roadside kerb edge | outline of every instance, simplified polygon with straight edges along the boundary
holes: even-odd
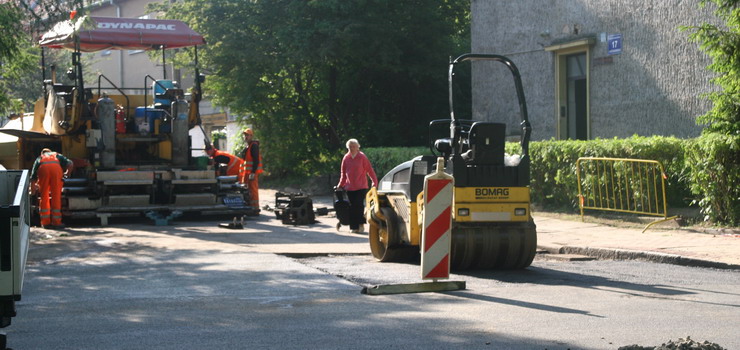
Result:
[[[675,254],[662,253],[658,252],[619,249],[601,248],[570,246],[550,245],[538,245],[538,249],[546,251],[551,254],[578,254],[608,260],[637,260],[694,267],[703,267],[725,269],[740,270],[740,265],[736,264],[732,264],[687,257]]]

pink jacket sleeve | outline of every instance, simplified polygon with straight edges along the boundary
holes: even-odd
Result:
[[[378,181],[377,177],[369,160],[366,156],[364,160],[365,166],[365,170],[366,172],[370,177],[372,181],[372,186],[377,187],[378,187]]]
[[[347,176],[345,171],[346,161],[347,156],[345,155],[342,160],[341,164],[340,175],[340,179],[338,184],[337,187],[342,187],[346,186],[347,180]]]

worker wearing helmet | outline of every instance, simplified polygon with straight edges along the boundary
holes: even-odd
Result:
[[[64,174],[71,172],[72,166],[72,162],[61,154],[54,152],[45,147],[34,163],[31,172],[31,179],[36,189],[40,190],[40,197],[39,210],[42,228],[63,229],[61,205],[61,198]]]
[[[249,190],[250,200],[250,206],[256,209],[255,213],[259,213],[259,204],[258,181],[259,174],[263,173],[262,162],[262,158],[259,149],[259,141],[254,140],[254,134],[252,128],[248,128],[243,131],[243,137],[245,145],[245,148],[241,156],[244,161],[243,166],[243,170],[241,173],[240,183],[246,184]]]
[[[241,177],[240,175],[243,170],[243,159],[229,153],[221,151],[217,149],[211,145],[206,145],[206,153],[217,163],[226,165],[226,176],[237,176],[237,179]]]

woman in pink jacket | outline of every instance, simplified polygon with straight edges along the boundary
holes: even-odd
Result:
[[[368,176],[372,182],[372,186],[376,187],[378,183],[377,177],[372,167],[370,162],[363,152],[360,151],[360,143],[355,139],[350,139],[345,143],[348,151],[343,158],[341,165],[341,172],[338,187],[346,190],[348,199],[350,203],[349,214],[350,228],[350,232],[355,233],[359,233],[364,232],[364,207],[365,195],[368,189]]]

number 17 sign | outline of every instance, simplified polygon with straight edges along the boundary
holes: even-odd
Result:
[[[622,53],[622,35],[620,34],[611,34],[607,36],[608,52],[609,55],[620,54]]]

